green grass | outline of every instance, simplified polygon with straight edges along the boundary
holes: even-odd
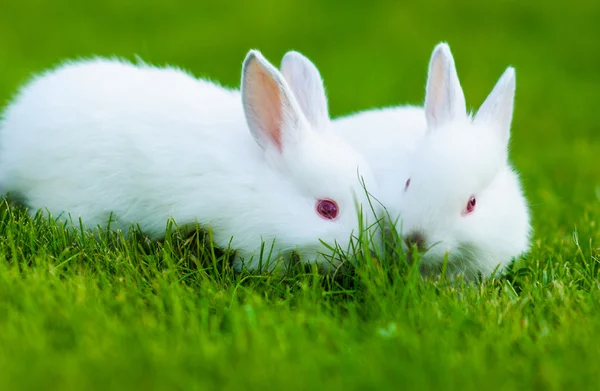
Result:
[[[259,48],[276,65],[285,51],[293,48],[306,54],[320,67],[329,92],[331,113],[335,116],[359,109],[405,102],[422,103],[428,58],[434,45],[441,40],[450,42],[469,106],[477,108],[508,64],[517,67],[517,96],[510,157],[520,171],[531,203],[535,233],[532,250],[509,278],[468,286],[421,280],[413,271],[396,262],[384,269],[366,262],[357,266],[355,273],[334,281],[307,270],[289,276],[234,274],[217,255],[199,245],[199,240],[170,237],[162,244],[111,237],[98,240],[73,235],[15,209],[2,209],[0,223],[0,390],[35,389],[199,389],[263,390],[326,389],[536,389],[553,390],[599,388],[600,357],[600,227],[600,127],[597,120],[600,85],[599,2],[576,0],[563,4],[545,1],[458,1],[433,3],[386,1],[371,2],[279,1],[243,2],[175,2],[112,0],[93,2],[24,0],[0,3],[0,102],[6,102],[26,77],[67,57],[115,54],[132,59],[135,54],[154,64],[173,63],[231,86],[239,84],[241,62],[249,48]]]

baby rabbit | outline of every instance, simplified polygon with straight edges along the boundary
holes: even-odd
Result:
[[[327,268],[331,253],[320,241],[346,249],[359,228],[358,207],[362,207],[363,218],[372,220],[373,210],[366,206],[366,189],[377,187],[365,160],[331,130],[326,99],[320,88],[303,91],[308,98],[303,111],[280,72],[257,51],[248,52],[243,64],[241,93],[192,76],[176,68],[160,68],[144,64],[134,65],[121,60],[98,59],[69,62],[36,77],[20,91],[4,112],[0,124],[0,190],[21,200],[32,214],[42,208],[63,221],[80,218],[88,229],[100,226],[127,231],[132,222],[151,238],[163,238],[168,220],[172,217],[182,230],[195,227],[212,228],[215,244],[237,250],[234,267],[255,269],[267,259],[260,259],[261,252],[286,257],[296,250],[305,262],[319,262]]]
[[[383,204],[392,220],[397,220],[397,230],[405,240],[405,249],[414,244],[422,251],[421,268],[423,274],[440,273],[446,256],[448,260],[447,274],[453,276],[462,273],[468,280],[480,275],[489,276],[498,268],[502,271],[510,261],[528,250],[531,230],[529,212],[518,177],[508,162],[508,146],[515,88],[515,71],[509,66],[474,118],[467,113],[464,95],[458,79],[452,55],[447,44],[441,42],[434,50],[430,61],[424,108],[404,106],[366,111],[334,120],[334,129],[368,160],[379,183],[379,192],[374,194]],[[289,52],[282,62],[282,73],[289,81],[292,68],[288,66],[289,58],[300,58],[299,53]],[[318,72],[312,63],[312,72]],[[311,62],[302,56],[305,62]]]
[[[403,193],[398,202],[402,235],[408,244],[414,244],[424,251],[422,265],[424,273],[439,272],[447,254],[449,275],[463,274],[467,279],[491,275],[496,271],[502,272],[512,259],[529,250],[531,229],[529,211],[518,176],[508,161],[508,148],[516,84],[514,68],[508,67],[475,115],[468,113],[452,55],[447,44],[442,43],[435,48],[430,60],[424,109],[427,122],[427,133],[410,156],[408,177],[404,180]]]

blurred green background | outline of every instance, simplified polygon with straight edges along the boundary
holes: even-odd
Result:
[[[79,2],[68,0],[2,1],[0,9],[0,102],[6,102],[12,92],[33,73],[67,58],[96,55],[132,58],[137,55],[154,64],[174,64],[229,86],[239,86],[241,62],[249,48],[259,48],[276,66],[287,49],[299,50],[312,59],[321,70],[328,92],[332,116],[379,106],[423,102],[428,59],[434,44],[446,40],[452,48],[469,107],[477,109],[506,66],[513,65],[517,71],[517,93],[511,158],[522,173],[537,225],[551,225],[568,235],[589,202],[598,202],[600,139],[597,115],[600,86],[600,6],[598,1],[582,0],[563,2],[505,0],[484,2],[471,0],[422,2],[418,1],[274,1],[158,1],[114,0]]]

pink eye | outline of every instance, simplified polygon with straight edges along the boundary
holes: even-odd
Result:
[[[339,212],[337,203],[335,201],[328,199],[321,199],[317,201],[316,208],[317,213],[323,218],[327,220],[333,220],[337,217]]]
[[[406,182],[404,191],[408,191],[407,190],[410,184],[411,179],[409,177]]]
[[[465,211],[462,213],[465,215],[472,213],[475,209],[476,205],[476,200],[475,196],[471,196],[468,201]]]

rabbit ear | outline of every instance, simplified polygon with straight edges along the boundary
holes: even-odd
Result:
[[[427,84],[426,88],[425,111],[429,128],[435,128],[454,119],[462,117],[466,117],[466,106],[464,94],[461,87],[456,70],[454,60],[449,47],[446,43],[440,43],[435,48],[432,54],[429,65]]]
[[[284,55],[281,65],[281,72],[286,80],[304,114],[313,127],[318,129],[329,121],[328,105],[324,85],[321,76],[317,68],[307,57],[296,51],[289,51]]]
[[[259,51],[251,50],[247,55],[243,65],[242,80],[242,99],[245,116],[251,132],[258,144],[265,149],[272,146],[281,153],[287,144],[292,142],[298,134],[304,128],[301,122],[306,121],[293,95],[279,71],[264,58]]]
[[[488,96],[478,111],[473,122],[484,122],[495,125],[494,128],[498,131],[502,141],[508,143],[510,136],[510,128],[512,120],[514,102],[514,98],[516,87],[516,77],[514,67],[508,67],[498,81],[492,91]]]

